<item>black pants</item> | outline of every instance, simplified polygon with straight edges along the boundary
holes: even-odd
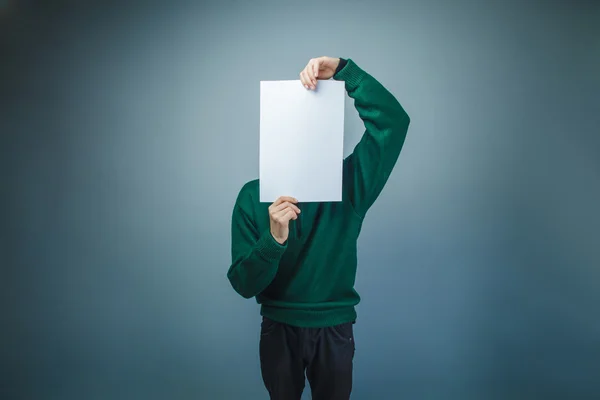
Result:
[[[260,361],[263,380],[272,400],[300,400],[305,384],[305,377],[309,379],[313,400],[348,400],[352,389],[353,358],[355,350],[353,330],[353,322],[326,328],[300,328],[276,322],[263,316],[261,328],[260,349]]]

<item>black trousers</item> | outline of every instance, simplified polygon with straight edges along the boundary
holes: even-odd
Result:
[[[305,376],[309,381],[313,400],[349,400],[352,387],[353,361],[355,349],[353,329],[353,322],[326,328],[300,328],[277,322],[263,316],[261,328],[260,347],[260,359],[262,378],[272,400],[299,400],[305,387]]]

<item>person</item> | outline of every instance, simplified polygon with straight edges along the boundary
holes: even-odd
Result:
[[[292,197],[282,196],[271,204],[259,202],[259,180],[247,182],[239,192],[233,209],[231,227],[231,263],[227,276],[234,290],[245,298],[255,297],[260,307],[262,319],[260,331],[259,354],[262,379],[271,399],[300,399],[308,378],[313,400],[348,399],[351,395],[355,349],[353,326],[357,317],[355,307],[361,298],[354,288],[357,266],[357,241],[364,218],[386,184],[403,146],[410,122],[409,116],[393,95],[378,81],[350,59],[321,57],[310,60],[300,74],[300,81],[308,91],[316,89],[319,80],[335,79],[345,82],[345,88],[366,128],[363,136],[350,155],[343,160],[342,202],[300,203]],[[281,151],[294,151],[291,144]]]

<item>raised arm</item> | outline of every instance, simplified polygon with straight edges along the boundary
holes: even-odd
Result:
[[[363,218],[383,189],[397,160],[404,143],[410,121],[409,117],[396,98],[374,78],[359,67],[350,59],[320,57],[311,60],[300,74],[300,79],[305,88],[311,90],[315,89],[319,80],[332,78],[336,80],[344,81],[347,93],[354,100],[355,106],[365,126],[366,130],[360,141],[355,147],[352,154],[345,159],[343,165],[344,190],[358,215]]]
[[[366,129],[360,141],[355,147],[351,155],[344,160],[344,187],[355,210],[359,216],[364,217],[383,189],[395,165],[405,140],[410,121],[409,116],[393,95],[374,78],[359,67],[350,59],[341,61],[333,78],[344,82],[348,94],[354,101],[355,106]]]

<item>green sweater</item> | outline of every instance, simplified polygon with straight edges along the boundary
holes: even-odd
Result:
[[[335,73],[333,79],[344,81],[346,90],[365,125],[365,133],[350,155],[343,160],[343,193],[341,202],[298,203],[301,212],[297,220],[290,221],[290,236],[282,246],[271,236],[268,209],[270,204],[259,202],[259,180],[254,180],[244,185],[237,198],[232,215],[232,262],[227,275],[232,287],[244,298],[254,297],[261,306],[261,314],[273,320],[299,327],[326,327],[356,320],[355,307],[361,299],[354,287],[357,265],[357,241],[365,215],[381,192],[396,162],[404,142],[409,124],[409,117],[393,95],[374,78],[349,59],[343,68]]]

